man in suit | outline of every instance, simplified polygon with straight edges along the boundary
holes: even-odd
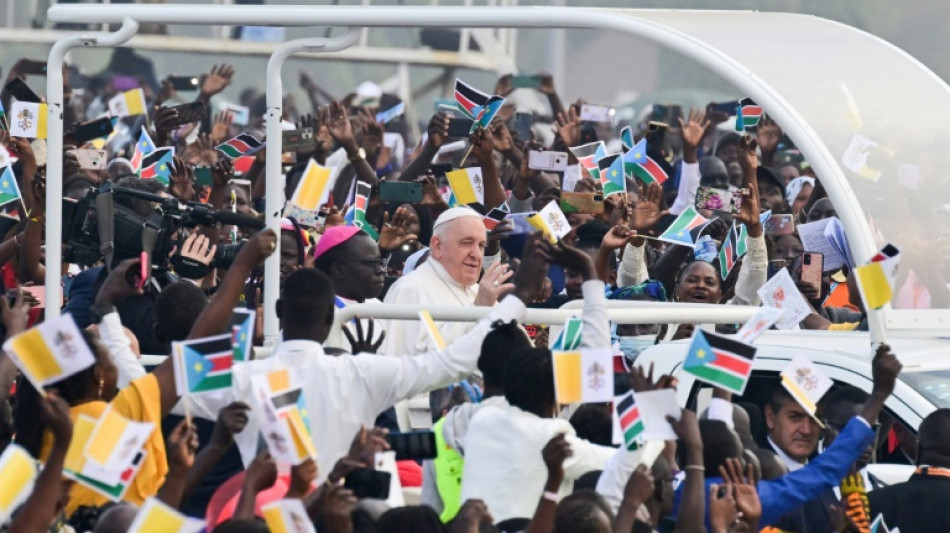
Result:
[[[872,517],[882,512],[887,526],[909,532],[918,531],[950,531],[950,483],[950,409],[943,408],[933,412],[922,421],[918,433],[917,470],[908,481],[873,491],[868,495]]]

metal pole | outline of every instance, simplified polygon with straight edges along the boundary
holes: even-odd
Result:
[[[47,296],[54,302],[62,301],[61,269],[62,253],[62,223],[63,115],[64,103],[62,70],[66,54],[74,47],[114,47],[125,43],[135,35],[139,26],[135,20],[125,17],[118,31],[111,33],[95,33],[66,37],[57,41],[50,51],[47,70],[47,136],[46,215],[46,257],[45,284]],[[60,316],[60,305],[51,305],[46,311],[46,318],[51,319]]]
[[[553,77],[556,88],[563,94],[566,89],[565,82],[565,50],[566,30],[562,28],[553,29],[548,32],[548,71]],[[551,7],[564,7],[566,0],[551,0]]]
[[[280,224],[284,193],[281,175],[282,137],[281,127],[282,113],[282,87],[281,70],[286,59],[295,53],[307,50],[316,50],[322,52],[334,52],[345,49],[357,43],[363,33],[363,29],[350,28],[344,36],[333,38],[311,38],[288,41],[277,48],[268,61],[266,72],[266,182],[265,211],[267,227],[273,230],[278,235],[276,251],[265,261],[264,294],[264,341],[266,347],[275,344],[279,333],[279,322],[275,312],[277,300],[279,296],[280,274],[279,270],[280,250]]]

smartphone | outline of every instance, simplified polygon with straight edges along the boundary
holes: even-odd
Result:
[[[203,101],[197,101],[175,106],[172,108],[178,111],[178,115],[177,120],[173,121],[169,126],[179,126],[200,121],[206,119],[207,115],[205,105]]]
[[[313,150],[316,146],[316,141],[313,128],[305,128],[298,130],[290,130],[282,132],[282,149],[284,152],[301,150]]]
[[[423,187],[421,183],[411,182],[403,182],[395,181],[393,182],[382,182],[380,185],[380,199],[387,202],[408,203],[417,203],[422,201],[423,195]]]
[[[587,104],[583,104],[581,107],[580,117],[581,121],[607,123],[612,122],[615,111],[613,107],[605,105]]]
[[[219,110],[229,113],[233,125],[246,126],[250,123],[250,107],[238,105],[224,102],[218,103]]]
[[[785,235],[792,234],[795,230],[794,215],[788,214],[774,214],[766,221],[764,226],[767,234],[774,235]]]
[[[707,113],[713,112],[714,113],[721,113],[730,116],[736,115],[737,111],[738,103],[737,101],[727,101],[729,102],[711,103],[707,106]]]
[[[519,140],[526,141],[532,140],[532,134],[531,129],[533,121],[533,114],[528,112],[516,112],[512,120],[512,132],[516,135]]]
[[[605,213],[604,196],[600,193],[589,193],[567,192],[561,192],[560,207],[565,215],[574,214],[589,214],[598,215]]]
[[[71,134],[72,138],[77,145],[81,145],[89,141],[94,139],[106,137],[113,132],[114,126],[110,117],[102,117],[93,120],[78,124],[74,128]]]
[[[453,167],[451,163],[436,163],[438,164],[433,164],[428,167],[427,173],[432,175],[433,177],[438,178],[445,177],[447,173],[453,170]]]
[[[474,121],[470,119],[458,118],[453,118],[449,120],[448,135],[450,137],[469,137]]]
[[[46,76],[47,72],[47,62],[44,60],[25,59],[20,62],[19,69],[23,74],[31,75]]]
[[[652,151],[659,151],[664,145],[665,141],[665,137],[669,127],[667,123],[655,121],[649,121],[647,127],[647,131],[645,135],[648,147]]]
[[[732,194],[732,191],[708,187],[700,187],[697,191],[695,205],[696,209],[701,209],[727,213],[734,215],[740,213],[741,201],[741,196]]]
[[[669,103],[662,103],[658,104],[654,104],[651,116],[651,120],[664,123],[668,125],[678,125],[680,120],[683,116],[682,108],[679,104]]]
[[[435,435],[433,431],[416,431],[418,432],[396,433],[390,433],[386,438],[391,448],[396,454],[395,460],[422,460],[435,458],[437,454]]]
[[[87,149],[77,149],[69,151],[74,154],[75,154],[81,168],[91,170],[103,170],[106,168],[107,160],[107,154],[105,150]]]
[[[14,78],[5,86],[5,90],[11,94],[17,101],[36,103],[40,103],[41,101],[40,97],[20,78]]]
[[[347,489],[351,490],[357,499],[370,498],[384,500],[388,499],[390,490],[391,475],[387,472],[362,468],[353,471],[346,475],[344,486]]]
[[[777,260],[770,260],[768,264],[767,271],[767,278],[770,279],[781,271],[787,267],[787,261],[782,259]]]
[[[599,140],[597,136],[596,128],[590,125],[586,125],[581,128],[580,137],[580,141],[579,141],[581,145],[588,144]]]
[[[528,165],[530,169],[546,171],[563,172],[566,170],[568,161],[568,154],[564,152],[550,151],[530,151]]]
[[[199,80],[197,76],[178,76],[172,75],[167,78],[175,91],[193,91],[198,89]]]
[[[198,166],[194,168],[195,179],[195,183],[200,186],[213,186],[213,179],[211,169],[209,166]]]
[[[800,271],[800,280],[811,285],[820,291],[823,272],[823,254],[815,252],[807,252],[802,255],[802,263]]]
[[[513,75],[511,79],[511,88],[516,89],[520,88],[537,89],[541,87],[541,77],[537,75]]]

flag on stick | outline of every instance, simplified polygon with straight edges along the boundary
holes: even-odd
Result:
[[[128,530],[129,533],[197,533],[204,529],[204,521],[187,517],[159,500],[155,498],[149,498],[139,510]]]
[[[557,200],[553,200],[537,213],[526,218],[527,221],[537,230],[541,231],[550,242],[554,244],[570,232],[570,225],[566,217],[559,207]]]
[[[136,144],[131,162],[134,171],[138,172],[142,165],[143,159],[146,155],[156,150],[157,146],[156,146],[143,125],[141,128],[140,136]]]
[[[215,149],[221,152],[231,159],[234,159],[243,156],[251,155],[264,148],[265,144],[250,134],[242,133],[216,146]]]
[[[232,367],[234,356],[232,337],[233,333],[229,333],[205,338],[173,343],[172,352],[176,382],[176,388],[179,395],[184,396],[190,394],[201,393],[230,388],[232,384]]]
[[[629,176],[639,178],[644,184],[657,183],[662,184],[668,179],[668,175],[659,164],[647,155],[647,139],[643,139],[630,150],[623,155],[624,172]]]
[[[340,166],[326,167],[319,165],[315,160],[310,159],[298,183],[290,202],[304,210],[315,211],[328,202],[329,197],[340,171]]]
[[[623,159],[621,155],[610,155],[599,159],[598,164],[600,171],[600,180],[605,198],[614,194],[627,193],[627,187],[623,163]]]
[[[557,402],[561,404],[602,402],[611,402],[613,397],[613,356],[610,348],[586,349],[571,351],[552,351]]]
[[[140,173],[140,178],[151,179],[156,179],[165,185],[169,185],[174,168],[175,147],[160,147],[143,156]]]
[[[32,491],[37,473],[36,463],[27,451],[19,445],[9,443],[0,457],[0,479],[4,480],[0,486],[0,524],[4,523],[15,510],[28,498]]]
[[[132,462],[151,435],[154,429],[154,424],[128,420],[110,406],[100,415],[84,449],[84,454],[86,458],[94,462],[100,467],[106,470],[119,472],[126,466]]]
[[[7,340],[3,345],[3,349],[17,366],[38,390],[42,390],[45,385],[59,381],[92,366],[95,362],[95,358],[70,314],[63,314],[56,319],[45,321],[30,329]]]
[[[12,106],[9,131],[11,136],[40,139],[45,139],[47,136],[47,117],[48,111],[47,104],[21,101],[17,101]]]
[[[621,431],[623,435],[625,447],[629,450],[636,450],[644,429],[644,425],[632,391],[628,391],[626,394],[618,397],[614,401],[615,409],[620,423]]]
[[[448,181],[456,200],[460,205],[479,204],[484,205],[484,184],[481,167],[468,167],[452,171],[446,173],[446,177]]]
[[[121,92],[108,101],[110,115],[122,117],[146,114],[147,107],[144,92],[141,88],[137,88]]]
[[[756,351],[754,347],[723,336],[697,329],[688,353],[683,365],[684,370],[694,375],[699,380],[732,392],[736,394],[742,394],[751,373]]]
[[[271,533],[316,533],[314,526],[309,517],[301,499],[290,498],[272,502],[261,508],[267,526]]]
[[[698,213],[693,206],[688,206],[673,222],[667,230],[658,237],[659,240],[685,246],[695,247],[697,239],[702,231],[711,221]]]

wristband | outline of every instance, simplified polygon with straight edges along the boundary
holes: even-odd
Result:
[[[702,472],[705,472],[705,467],[701,465],[687,465],[683,467],[684,471],[694,470]]]
[[[557,493],[548,491],[544,491],[542,495],[542,498],[549,501],[556,503],[560,502],[559,501],[559,496]]]

